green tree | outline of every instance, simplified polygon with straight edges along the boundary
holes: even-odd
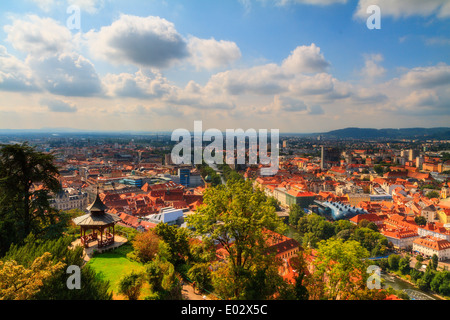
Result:
[[[399,266],[399,263],[401,258],[400,256],[395,254],[391,254],[388,258],[388,262],[389,268],[390,269],[394,271],[398,270]]]
[[[367,266],[363,259],[369,256],[368,251],[357,242],[352,240],[344,241],[340,239],[327,239],[329,240],[319,242],[316,257],[313,263],[314,269],[313,278],[318,280],[324,284],[322,294],[322,298],[331,300],[340,299],[358,299],[366,289],[366,272]]]
[[[425,217],[423,216],[416,216],[414,219],[415,223],[420,226],[422,226],[426,225],[427,221]]]
[[[399,261],[399,271],[404,275],[409,274],[411,268],[410,267],[410,262],[411,260],[409,255],[405,255],[407,256],[401,258]]]
[[[305,285],[305,280],[307,272],[308,274],[307,264],[304,257],[304,252],[300,252],[290,260],[291,265],[294,270],[296,270],[297,274],[295,278],[294,292],[294,296],[296,300],[309,300],[309,293],[307,288]]]
[[[150,230],[144,232],[137,235],[134,240],[132,244],[134,249],[133,254],[137,260],[143,263],[146,263],[152,260],[158,253],[160,246],[161,239],[154,230],[150,229]]]
[[[430,261],[430,266],[433,270],[437,270],[439,260],[437,255],[435,254],[434,253]]]
[[[187,218],[188,225],[194,229],[199,236],[209,234],[212,239],[219,242],[227,254],[226,258],[230,265],[230,269],[223,271],[231,277],[227,280],[234,285],[233,298],[239,298],[246,287],[238,282],[243,280],[250,269],[254,268],[259,258],[265,255],[268,234],[265,230],[273,230],[283,234],[285,227],[276,214],[272,204],[261,190],[254,190],[250,181],[228,181],[226,185],[222,185],[215,188],[206,189],[204,196],[204,205],[199,209],[198,213]]]
[[[201,289],[211,290],[212,284],[210,265],[209,263],[198,263],[200,264],[196,264],[190,268],[187,274],[188,278],[197,284],[197,287]]]
[[[58,193],[61,189],[58,177],[58,170],[53,161],[53,155],[38,152],[26,144],[17,145],[0,145],[0,256],[4,254],[12,243],[20,243],[31,233],[42,238],[59,237],[67,226],[67,220],[65,216],[60,215],[58,211],[52,208],[49,203],[49,192]],[[36,188],[39,183],[42,187]]]
[[[171,257],[170,262],[175,265],[183,262],[189,258],[190,254],[190,247],[189,245],[190,233],[189,229],[185,228],[179,228],[176,226],[170,226],[164,223],[160,223],[155,227],[154,231],[168,246],[169,251]]]
[[[426,196],[426,197],[430,199],[434,198],[438,198],[439,200],[440,196],[439,192],[435,191],[431,191],[427,193]]]
[[[374,170],[378,175],[382,175],[384,172],[384,170],[382,166],[380,165],[376,165],[374,166]]]
[[[413,267],[417,270],[421,270],[423,265],[421,261],[417,260],[415,266]]]
[[[292,204],[290,207],[289,214],[289,224],[296,227],[298,224],[299,219],[305,215],[305,213],[302,209],[301,207],[296,204]]]
[[[434,277],[430,284],[430,287],[433,291],[446,296],[450,296],[450,272],[446,271],[440,271],[442,272],[437,272]]]
[[[57,271],[62,269],[65,265],[63,262],[53,263],[51,258],[51,254],[47,252],[35,259],[29,268],[17,264],[16,260],[11,260],[4,262],[0,260],[0,300],[28,300],[33,298],[39,291],[43,284],[43,282],[52,277]]]
[[[418,271],[418,269],[414,268],[415,269],[411,269],[410,272],[411,279],[417,284],[418,278],[419,280],[422,276],[422,272]]]
[[[73,265],[79,266],[81,270],[81,289],[73,290],[68,290],[66,283],[68,276],[65,269],[59,270],[50,277],[44,281],[42,286],[39,291],[35,294],[34,299],[41,300],[109,300],[113,297],[109,292],[109,282],[102,279],[89,265],[85,265],[83,247],[79,246],[71,249],[71,243],[73,239],[70,237],[63,237],[53,240],[49,240],[37,239],[35,236],[31,235],[24,240],[24,245],[12,245],[10,249],[2,259],[3,261],[14,260],[19,264],[27,268],[31,266],[34,260],[47,252],[51,254],[52,260],[54,264],[61,262],[68,266]]]
[[[143,282],[142,278],[142,274],[133,271],[129,274],[127,274],[123,276],[120,280],[119,285],[119,293],[123,294],[130,300],[138,300],[141,290]]]
[[[372,229],[364,227],[361,227],[356,229],[350,239],[356,240],[356,241],[360,242],[362,246],[368,250],[371,254],[371,256],[378,256],[386,254],[388,242],[387,238],[378,232]]]
[[[310,246],[311,248],[315,248],[318,242],[322,240],[327,240],[335,235],[335,226],[324,218],[316,214],[310,214],[299,219],[298,225],[298,229],[302,238],[302,244],[306,246]]]
[[[173,264],[157,255],[153,260],[146,265],[145,277],[148,282],[149,283],[153,293],[154,294],[147,299],[160,300],[181,300],[182,296],[181,289],[181,284],[179,278],[176,276],[175,271]]]

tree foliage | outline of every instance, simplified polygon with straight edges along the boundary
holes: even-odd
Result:
[[[201,207],[196,215],[189,216],[187,220],[190,227],[194,228],[198,235],[208,235],[213,241],[218,241],[226,253],[226,259],[229,265],[225,268],[221,268],[220,272],[215,272],[216,276],[221,274],[227,277],[227,285],[233,285],[233,292],[230,297],[237,298],[241,297],[246,286],[244,282],[248,281],[256,272],[256,267],[266,255],[267,246],[266,242],[268,235],[267,230],[273,230],[283,234],[285,227],[275,213],[275,208],[261,190],[253,190],[251,182],[234,180],[215,188],[207,189],[203,199],[206,205]],[[221,279],[213,278],[213,282],[220,283]],[[225,294],[229,294],[229,290],[223,290]]]
[[[357,242],[352,240],[344,241],[340,239],[330,239],[326,241],[321,241],[318,245],[317,253],[313,263],[314,271],[309,282],[308,291],[316,282],[321,290],[315,295],[320,299],[327,299],[331,300],[342,299],[358,299],[368,295],[366,283],[366,272],[367,266],[363,259],[369,256],[369,252]]]
[[[19,264],[29,269],[35,259],[42,256],[47,252],[51,254],[51,259],[54,264],[61,262],[67,266],[74,265],[79,266],[81,270],[81,289],[77,290],[68,290],[66,282],[68,277],[64,269],[58,270],[50,277],[46,279],[38,292],[34,295],[33,299],[42,300],[108,300],[113,297],[109,292],[109,282],[102,280],[100,276],[90,267],[84,264],[83,254],[83,248],[79,246],[72,248],[71,245],[72,237],[64,237],[54,240],[46,240],[38,239],[34,236],[30,234],[25,240],[23,245],[13,245],[2,259],[3,261],[14,260]]]
[[[168,249],[171,257],[170,262],[175,265],[183,262],[189,259],[190,255],[190,247],[189,245],[190,233],[189,229],[185,228],[179,228],[176,226],[170,226],[164,223],[159,223],[154,230],[155,234],[159,236],[168,246]]]
[[[119,285],[119,293],[123,294],[130,300],[138,300],[141,290],[143,282],[142,275],[142,274],[133,271],[129,274],[127,274],[123,276],[120,280]]]
[[[134,249],[133,255],[135,256],[137,260],[143,263],[150,262],[155,257],[159,250],[160,246],[161,238],[156,234],[154,230],[150,229],[150,230],[138,234],[135,238],[132,244]]]
[[[181,300],[182,296],[180,279],[176,276],[175,269],[172,263],[161,257],[157,255],[155,259],[154,259],[146,265],[145,277],[150,285],[153,294],[145,299],[158,300]]]
[[[0,300],[27,300],[33,298],[44,284],[45,281],[53,276],[56,272],[60,270],[66,265],[62,262],[54,263],[51,258],[51,254],[47,252],[35,259],[28,268],[18,264],[15,260],[11,260],[4,262],[0,260]]]
[[[49,192],[57,193],[61,190],[58,178],[58,170],[53,163],[53,155],[38,152],[26,144],[17,145],[0,145],[0,256],[4,254],[12,243],[20,243],[31,233],[42,238],[56,238],[60,236],[67,225],[68,217],[60,214],[57,210],[50,207],[48,199]]]

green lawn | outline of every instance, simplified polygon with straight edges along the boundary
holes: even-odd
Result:
[[[132,245],[128,243],[113,251],[95,255],[88,263],[102,278],[110,281],[110,290],[114,293],[114,298],[118,298],[118,288],[119,282],[122,276],[131,272],[132,271],[144,271],[145,267],[140,263],[129,260],[125,255],[133,250]],[[148,293],[147,287],[143,287],[142,294]]]

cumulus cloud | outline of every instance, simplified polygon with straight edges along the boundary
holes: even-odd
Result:
[[[399,84],[404,87],[425,88],[430,88],[448,85],[450,85],[450,66],[446,64],[439,64],[441,65],[426,67],[420,67],[414,68],[402,76],[399,81]]]
[[[73,49],[72,34],[68,29],[52,19],[48,18],[41,18],[35,15],[30,15],[23,19],[14,20],[11,25],[7,25],[3,28],[7,34],[6,40],[12,44],[15,49],[33,55],[39,55],[39,56],[64,52],[67,52]]]
[[[374,0],[359,0],[357,9],[354,15],[356,18],[365,19],[370,15],[367,12],[367,8],[371,5],[378,5],[380,8],[383,16],[390,16],[397,18],[416,16],[429,17],[427,16],[435,15],[440,18],[450,18],[450,2],[447,0]]]
[[[294,112],[303,111],[307,110],[307,107],[305,103],[301,100],[293,98],[286,96],[275,96],[274,99],[274,104],[275,108],[281,111],[288,112]]]
[[[54,112],[71,113],[77,112],[77,107],[73,104],[69,102],[63,101],[58,99],[50,98],[44,98],[40,100],[40,104],[43,106],[47,107],[50,112]]]
[[[380,54],[372,54],[370,55],[365,55],[365,65],[361,72],[362,76],[369,80],[374,80],[374,79],[382,77],[386,72],[385,68],[379,65],[379,63],[380,63],[384,60],[382,55]]]
[[[102,27],[98,32],[94,31],[90,31],[86,34],[92,53],[99,57],[117,64],[122,64],[126,63],[143,67],[166,68],[187,57],[188,55],[187,43],[175,28],[173,23],[159,17],[142,17],[127,15],[123,15],[109,26]]]
[[[126,73],[116,74],[108,74],[103,78],[103,82],[107,91],[107,94],[111,96],[143,98],[159,98],[168,93],[172,90],[173,86],[159,71],[148,71],[140,70],[133,74]]]
[[[270,63],[243,69],[233,69],[217,73],[212,76],[206,86],[212,91],[219,93],[222,92],[234,96],[246,94],[263,95],[273,95],[285,93],[289,91],[298,94],[322,94],[326,92],[332,91],[334,86],[332,76],[321,71],[327,68],[329,64],[320,52],[320,48],[313,44],[309,46],[299,46],[283,61],[281,65]]]
[[[290,56],[283,61],[282,66],[287,72],[298,73],[312,73],[321,72],[325,71],[330,64],[325,59],[319,48],[313,43],[309,46],[299,46],[291,52]]]
[[[81,55],[74,53],[64,53],[62,54],[39,58],[35,57],[30,57],[26,60],[33,71],[41,86],[53,94],[68,96],[92,96],[99,95],[103,90],[101,83],[92,63]]]
[[[233,62],[241,58],[241,52],[238,46],[234,42],[222,40],[218,41],[213,38],[207,39],[202,39],[195,37],[191,37],[187,46],[191,56],[189,60],[197,69],[214,69],[228,66]]]
[[[233,110],[236,106],[233,100],[226,94],[213,92],[210,87],[203,87],[191,80],[184,88],[174,87],[170,94],[164,97],[163,101],[170,104],[178,106],[186,106],[194,109],[213,110]]]
[[[332,92],[334,90],[334,86],[335,80],[331,74],[325,73],[320,73],[312,76],[306,75],[297,75],[295,79],[289,83],[289,89],[293,94],[302,95],[320,95]]]
[[[260,107],[253,107],[254,112],[265,114],[280,113],[295,113],[301,115],[320,115],[324,114],[324,111],[320,105],[314,104],[308,104],[304,101],[298,98],[293,97],[286,95],[275,95],[272,102],[268,105]]]
[[[12,24],[5,26],[4,29],[7,34],[7,39],[14,48],[28,54],[24,63],[10,57],[4,63],[14,64],[16,69],[4,74],[3,78],[7,78],[10,83],[13,79],[22,80],[29,88],[34,84],[41,89],[45,89],[50,93],[67,96],[91,96],[100,94],[102,90],[101,82],[92,63],[76,51],[75,44],[75,38],[68,29],[52,19],[30,15],[22,19],[14,20]]]
[[[32,0],[41,10],[45,12],[49,12],[57,3],[57,1],[55,0]]]
[[[38,91],[39,89],[36,84],[32,74],[32,70],[23,62],[15,57],[9,54],[4,46],[0,46],[0,90],[11,91]]]
[[[281,81],[292,77],[285,74],[279,66],[275,64],[265,64],[267,65],[257,66],[246,69],[235,69],[215,74],[211,77],[207,85],[212,90],[218,92],[225,92],[231,95],[253,94],[262,95],[271,95],[280,93],[287,90],[286,84]]]

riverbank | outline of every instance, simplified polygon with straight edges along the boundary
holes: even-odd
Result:
[[[435,293],[425,292],[419,289],[413,282],[403,278],[395,273],[387,272],[386,275],[393,277],[397,280],[396,284],[398,285],[398,289],[393,286],[392,287],[397,290],[399,289],[402,290],[406,289],[410,289],[414,290],[431,297],[437,300],[449,300],[449,298],[446,298]],[[409,286],[405,286],[398,283],[398,281],[403,282],[401,283],[406,284]]]

